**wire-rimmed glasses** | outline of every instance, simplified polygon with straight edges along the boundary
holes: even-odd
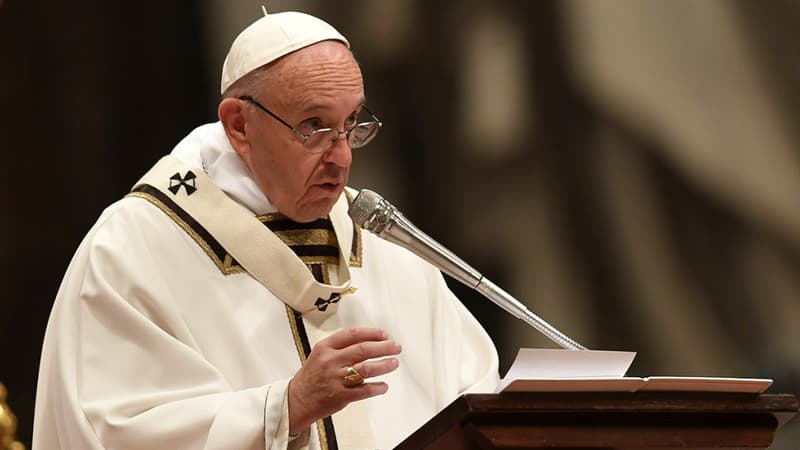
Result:
[[[238,99],[251,103],[291,130],[297,136],[302,140],[304,149],[309,153],[322,153],[328,151],[341,134],[345,134],[347,142],[351,149],[356,149],[364,146],[370,142],[375,136],[382,125],[382,123],[363,103],[361,108],[371,116],[372,121],[360,122],[349,129],[342,131],[332,128],[323,128],[317,129],[305,134],[300,131],[262,105],[251,96],[242,96]]]

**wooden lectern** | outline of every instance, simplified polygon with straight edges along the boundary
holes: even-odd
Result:
[[[632,450],[637,449],[766,449],[772,442],[776,430],[797,414],[799,406],[796,396],[785,394],[745,394],[686,392],[581,392],[559,393],[509,393],[495,394],[469,394],[457,399],[399,445],[396,450],[572,449]]]

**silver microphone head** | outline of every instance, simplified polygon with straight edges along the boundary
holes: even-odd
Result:
[[[362,189],[357,195],[348,209],[348,214],[356,224],[362,227],[369,217],[377,209],[379,202],[384,199],[377,193],[367,189]]]
[[[394,207],[377,193],[363,188],[355,198],[349,208],[348,213],[356,225],[374,233],[379,234],[390,225],[397,211]]]

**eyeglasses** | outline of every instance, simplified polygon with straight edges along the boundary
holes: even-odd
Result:
[[[307,134],[303,133],[276,115],[250,96],[242,96],[238,99],[251,103],[269,115],[288,128],[303,141],[303,146],[306,152],[311,153],[322,153],[328,151],[341,134],[345,134],[347,142],[351,149],[356,149],[364,146],[370,142],[375,136],[382,125],[382,122],[362,104],[362,108],[371,116],[372,120],[358,123],[349,129],[342,131],[331,128],[322,128],[314,130]]]

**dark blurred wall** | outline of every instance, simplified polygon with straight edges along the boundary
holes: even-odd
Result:
[[[190,1],[129,3],[102,1],[59,2],[36,0],[6,0],[0,8],[0,146],[3,156],[0,192],[2,211],[0,247],[5,255],[0,272],[0,379],[9,389],[8,401],[19,417],[19,433],[23,441],[29,443],[39,354],[48,313],[63,274],[81,239],[105,206],[124,195],[140,175],[196,124],[214,118],[210,100],[215,92],[206,76],[205,51],[197,3]]]
[[[386,123],[373,144],[355,154],[350,184],[380,191],[421,227],[559,328],[591,348],[639,351],[632,375],[726,375],[776,378],[775,391],[800,393],[800,224],[800,68],[793,44],[800,36],[800,9],[791,1],[752,2],[707,0],[503,1],[344,0],[340,2],[273,0],[266,4],[273,11],[296,9],[321,16],[348,37],[364,72],[369,107]],[[0,147],[4,150],[0,247],[4,255],[0,309],[0,379],[9,389],[9,403],[19,416],[21,440],[29,441],[38,357],[48,311],[73,251],[105,205],[121,197],[145,170],[195,126],[215,119],[219,67],[232,37],[261,14],[257,3],[208,0],[201,2],[88,2],[64,4],[34,0],[5,0],[0,5]],[[520,347],[550,346],[546,340],[467,289],[451,285],[491,333],[498,347],[504,372]],[[789,450],[800,429],[794,425],[775,449]]]

